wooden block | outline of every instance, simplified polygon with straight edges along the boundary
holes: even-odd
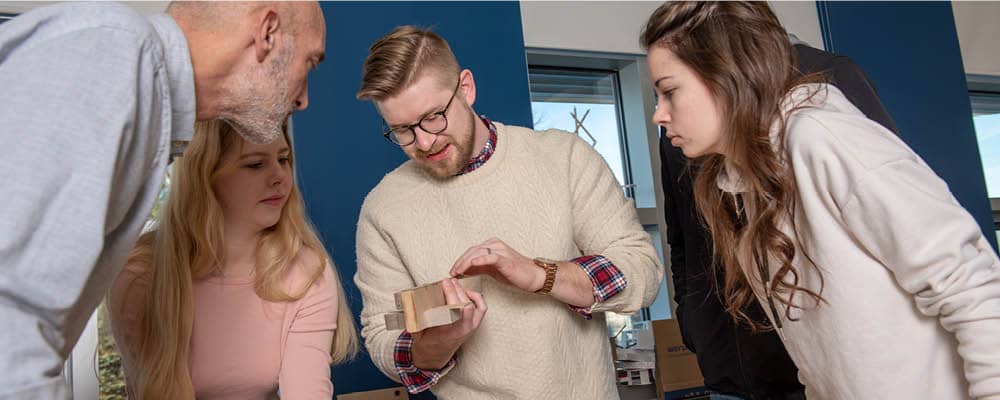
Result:
[[[417,319],[417,324],[416,328],[421,330],[432,327],[446,325],[453,323],[461,319],[462,315],[462,309],[472,302],[467,302],[462,304],[446,305],[425,310]]]
[[[390,330],[405,329],[410,333],[418,332],[431,327],[450,324],[461,319],[461,309],[471,303],[448,305],[440,281],[395,293],[394,298],[398,312],[389,313],[385,314],[386,329]],[[461,285],[465,288],[476,291],[481,291],[479,278],[462,278]]]
[[[388,330],[401,330],[405,329],[406,325],[404,313],[401,311],[396,312],[388,313],[387,312],[384,316],[386,328]]]
[[[417,326],[416,313],[417,311],[415,302],[413,299],[413,293],[410,291],[405,291],[397,294],[400,299],[400,304],[403,306],[399,309],[403,312],[404,318],[405,326],[409,332],[417,332],[420,330],[412,330]]]

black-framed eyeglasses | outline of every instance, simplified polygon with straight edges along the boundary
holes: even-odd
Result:
[[[429,114],[423,117],[418,123],[394,128],[389,127],[385,120],[382,121],[383,127],[383,135],[386,139],[395,144],[401,146],[406,146],[412,144],[415,140],[416,135],[414,129],[418,127],[425,132],[430,134],[437,135],[447,129],[448,125],[446,114],[456,96],[462,80],[460,79],[450,98],[443,110]]]

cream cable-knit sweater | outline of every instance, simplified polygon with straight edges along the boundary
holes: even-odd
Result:
[[[496,236],[526,256],[567,260],[581,255],[600,254],[612,261],[627,278],[627,289],[607,301],[594,307],[594,311],[634,312],[653,302],[661,283],[663,269],[649,238],[639,224],[632,201],[626,199],[604,160],[590,146],[574,135],[554,130],[542,132],[497,123],[498,147],[489,161],[475,171],[443,182],[432,179],[410,161],[388,174],[367,197],[360,215],[357,237],[358,270],[354,278],[363,296],[362,334],[373,361],[387,376],[398,381],[393,359],[393,348],[400,331],[386,331],[382,314],[395,310],[393,292],[445,278],[454,261],[469,247]],[[498,283],[489,278],[482,278],[482,292],[489,308],[481,325],[457,352],[457,363],[431,390],[442,399],[618,399],[603,313],[588,321],[549,296],[530,294]]]

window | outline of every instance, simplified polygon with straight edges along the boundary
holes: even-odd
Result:
[[[553,128],[575,133],[593,146],[605,159],[627,196],[634,200],[641,224],[650,235],[665,266],[670,261],[665,256],[665,228],[663,224],[662,201],[658,200],[659,172],[658,129],[649,122],[655,102],[653,91],[648,82],[644,56],[604,54],[542,49],[528,49],[527,54],[534,128],[538,130]],[[671,318],[670,281],[669,265],[658,297],[651,306],[631,316],[606,313],[609,335],[620,341],[627,337],[633,322]]]
[[[631,186],[631,180],[627,172],[626,151],[622,138],[624,132],[621,125],[618,79],[617,71],[559,68],[533,66],[529,68],[529,79],[534,128],[538,130],[557,129],[575,133],[593,146],[606,160],[620,184],[627,189]]]
[[[1000,242],[1000,77],[993,76],[969,75],[967,80],[969,88],[975,128],[986,181],[987,190],[990,200],[995,228],[998,242]]]
[[[648,320],[671,319],[673,306],[670,294],[673,288],[667,249],[659,174],[658,128],[650,122],[655,105],[655,94],[648,80],[644,56],[592,53],[544,49],[527,49],[527,59],[534,128],[538,130],[553,128],[575,133],[594,147],[607,163],[627,196],[634,201],[640,223],[649,235],[665,268],[663,281],[657,297],[651,305],[630,316],[616,313],[604,313],[608,334],[615,348],[628,349],[638,344],[641,326],[649,326]],[[655,397],[650,386],[638,388],[618,386],[621,398]],[[614,365],[619,374],[634,368],[620,361]]]

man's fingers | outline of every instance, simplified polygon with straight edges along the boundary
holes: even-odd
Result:
[[[458,304],[465,303],[469,301],[469,300],[466,294],[466,290],[462,287],[458,280],[454,278],[449,278],[454,286],[456,297],[457,295]]]
[[[480,253],[478,246],[474,246],[469,248],[460,256],[456,260],[449,272],[449,275],[454,276],[461,274],[456,270],[460,267],[466,264],[469,259]]]
[[[473,313],[472,320],[473,328],[477,328],[480,324],[488,308],[488,307],[482,294],[470,290],[466,290],[467,297],[470,299],[475,306],[474,315]]]
[[[446,304],[460,304],[465,301],[460,300],[459,294],[454,282],[454,278],[449,278],[445,279],[441,282],[441,286],[445,296]]]
[[[466,263],[453,270],[453,275],[474,275],[486,273],[490,268],[484,268],[497,264],[500,260],[502,256],[498,254],[494,253],[492,254],[479,256],[471,259]]]
[[[469,261],[469,266],[471,267],[493,265],[497,265],[501,258],[501,254],[493,253],[492,254],[480,256],[473,258]]]

